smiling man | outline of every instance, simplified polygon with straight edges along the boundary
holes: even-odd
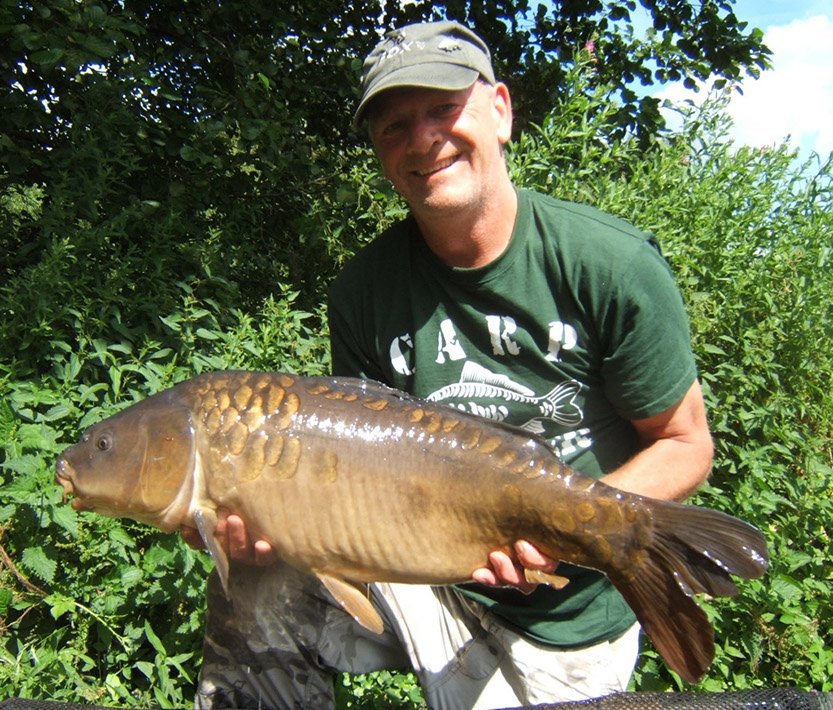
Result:
[[[411,215],[379,236],[347,264],[331,288],[329,309],[334,374],[369,378],[463,410],[527,429],[546,438],[569,465],[622,489],[659,498],[681,500],[693,493],[709,474],[712,448],[682,301],[655,239],[606,214],[513,186],[502,152],[512,132],[510,92],[494,75],[487,46],[472,31],[454,22],[412,24],[388,33],[367,58],[355,126],[366,125],[385,174],[409,204]],[[256,563],[233,577],[230,603],[213,579],[209,594],[209,619],[198,701],[200,707],[332,707],[334,671],[366,672],[386,668],[414,668],[430,708],[497,708],[590,698],[626,689],[637,657],[639,630],[624,600],[600,573],[548,560],[522,540],[511,553],[496,550],[470,583],[459,588],[372,584],[368,594],[385,621],[385,633],[377,637],[356,624],[316,582],[273,560],[268,543],[248,539],[243,521],[231,516],[222,528],[223,542],[235,558]],[[570,580],[562,589],[525,582],[523,567],[552,573]]]

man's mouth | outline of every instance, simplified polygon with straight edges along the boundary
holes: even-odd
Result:
[[[428,168],[415,170],[414,173],[421,177],[425,177],[445,169],[457,161],[457,156],[455,156],[435,164]]]

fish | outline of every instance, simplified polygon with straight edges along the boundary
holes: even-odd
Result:
[[[652,499],[618,490],[566,466],[546,440],[519,428],[477,417],[367,380],[333,377],[307,377],[275,372],[219,371],[203,373],[151,396],[90,427],[56,462],[56,479],[75,510],[135,519],[170,533],[185,525],[198,528],[215,560],[216,570],[228,591],[229,562],[213,536],[221,508],[242,516],[252,537],[266,539],[285,562],[318,578],[355,621],[378,634],[385,627],[363,590],[369,582],[445,585],[468,582],[475,569],[486,567],[492,550],[512,551],[515,540],[527,540],[554,559],[601,571],[622,594],[667,665],[692,684],[702,680],[714,656],[714,630],[694,596],[729,597],[739,591],[731,576],[753,579],[763,576],[769,561],[765,537],[756,527],[724,513],[697,506]],[[530,569],[530,579],[542,578]]]

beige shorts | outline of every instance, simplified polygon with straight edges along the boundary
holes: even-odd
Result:
[[[418,677],[428,706],[437,710],[502,708],[587,699],[626,690],[637,658],[639,629],[635,626],[618,639],[578,650],[564,650],[540,644],[514,631],[482,606],[449,587],[383,584],[371,585],[371,598],[386,624],[381,636],[366,630],[345,613],[316,579],[280,564],[265,568],[236,566],[232,571],[230,600],[225,599],[215,574],[210,578],[204,658],[195,706],[202,709],[237,708],[333,708],[333,679],[335,672],[364,673],[385,669],[412,669]]]

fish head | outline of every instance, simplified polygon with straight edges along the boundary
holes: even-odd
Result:
[[[59,458],[56,468],[56,482],[63,487],[65,500],[71,493],[73,509],[81,511],[92,511],[111,517],[128,517],[171,531],[179,525],[189,506],[195,462],[195,447],[191,413],[187,407],[172,405],[163,399],[152,397],[88,428],[78,443],[66,449]]]

